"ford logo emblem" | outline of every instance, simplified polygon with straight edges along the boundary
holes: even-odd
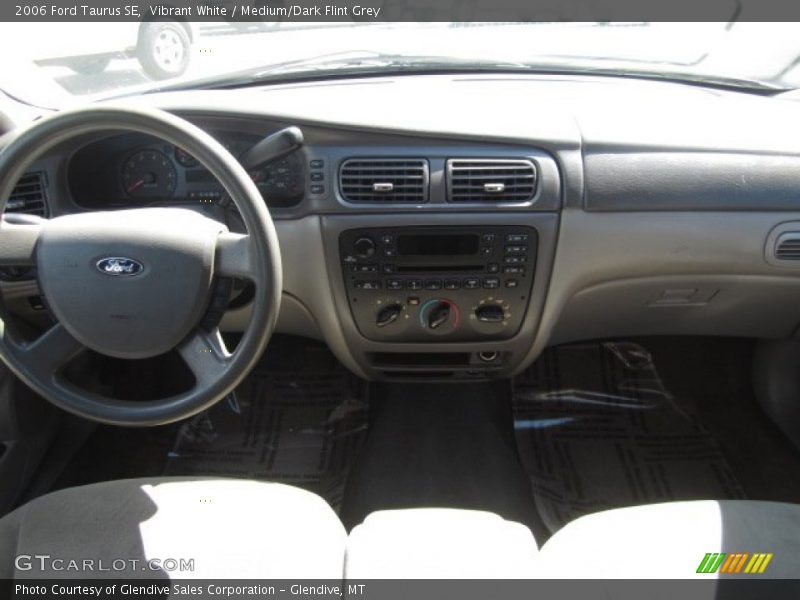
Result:
[[[133,276],[139,274],[144,270],[144,266],[139,262],[133,259],[124,257],[106,257],[97,261],[96,266],[101,273],[111,276]]]

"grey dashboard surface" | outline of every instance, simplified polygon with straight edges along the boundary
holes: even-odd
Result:
[[[433,138],[490,143],[520,143],[556,154],[565,185],[564,205],[599,210],[785,210],[799,206],[800,160],[800,104],[790,99],[674,83],[595,77],[424,76],[418,77],[292,85],[262,89],[234,97],[221,91],[196,92],[188,95],[172,93],[139,100],[190,113],[207,113],[222,105],[232,114],[279,114],[288,121],[319,125],[331,124],[367,136],[384,133],[416,137],[418,143]]]
[[[797,185],[800,181],[800,118],[800,105],[794,100],[673,83],[594,77],[422,76],[308,83],[239,90],[203,90],[144,95],[124,100],[170,109],[214,130],[264,135],[286,124],[302,125],[310,142],[302,155],[305,162],[321,156],[336,161],[345,152],[363,150],[449,157],[472,145],[485,152],[546,152],[555,157],[563,185],[563,205],[596,210],[788,210],[798,205]],[[278,219],[331,210],[335,186],[328,185],[322,195],[310,195],[294,210],[278,211]],[[327,182],[332,182],[335,172],[326,165]],[[557,207],[535,205],[533,209],[552,209]]]
[[[627,150],[623,151],[594,151],[586,154],[584,162],[587,192],[585,208],[589,210],[628,211],[701,210],[789,210],[800,208],[800,156],[684,151],[661,152]]]

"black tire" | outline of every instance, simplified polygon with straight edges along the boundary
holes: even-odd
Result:
[[[101,73],[109,66],[111,59],[108,57],[86,57],[84,58],[76,59],[68,64],[68,67],[74,72],[83,75],[96,75]]]
[[[173,22],[153,22],[144,24],[137,46],[137,56],[140,64],[146,75],[152,79],[161,80],[177,77],[183,74],[189,66],[191,44],[188,34],[181,24]]]

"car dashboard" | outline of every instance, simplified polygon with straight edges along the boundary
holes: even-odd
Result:
[[[280,160],[248,170],[277,224],[285,282],[277,330],[324,340],[347,367],[369,380],[468,380],[508,377],[528,366],[546,346],[575,340],[647,334],[703,334],[775,338],[792,336],[800,322],[800,255],[792,253],[792,240],[800,238],[800,153],[797,148],[800,106],[792,99],[664,82],[598,77],[431,75],[322,82],[232,90],[202,90],[142,95],[128,100],[130,104],[159,107],[188,119],[218,139],[237,159],[267,136],[292,125],[303,132],[304,146]],[[234,231],[243,229],[233,202],[191,151],[137,133],[112,132],[69,141],[48,151],[21,181],[7,209],[53,217],[76,212],[164,205],[192,208],[223,221]],[[5,269],[1,285],[9,307],[35,327],[47,321],[46,299],[40,296],[33,273]],[[251,312],[246,285],[238,282],[221,326],[231,333],[245,329]]]

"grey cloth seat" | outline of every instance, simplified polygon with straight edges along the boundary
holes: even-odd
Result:
[[[206,578],[311,578],[342,579],[347,533],[332,509],[317,495],[288,485],[229,479],[154,478],[113,481],[62,490],[31,501],[0,520],[0,578],[77,578],[116,577],[157,579]]]
[[[704,579],[753,577],[766,578],[800,578],[800,505],[771,502],[735,500],[731,501],[691,501],[656,504],[610,510],[585,516],[573,521],[560,530],[542,546],[536,561],[537,576],[547,578],[625,579],[634,578],[682,579],[699,577]],[[763,573],[746,575],[747,566],[758,559],[758,554],[772,554]],[[726,556],[713,559],[719,566],[715,573],[697,573],[707,554]],[[722,568],[729,559],[735,573],[722,573]],[[758,566],[764,564],[764,556]]]

